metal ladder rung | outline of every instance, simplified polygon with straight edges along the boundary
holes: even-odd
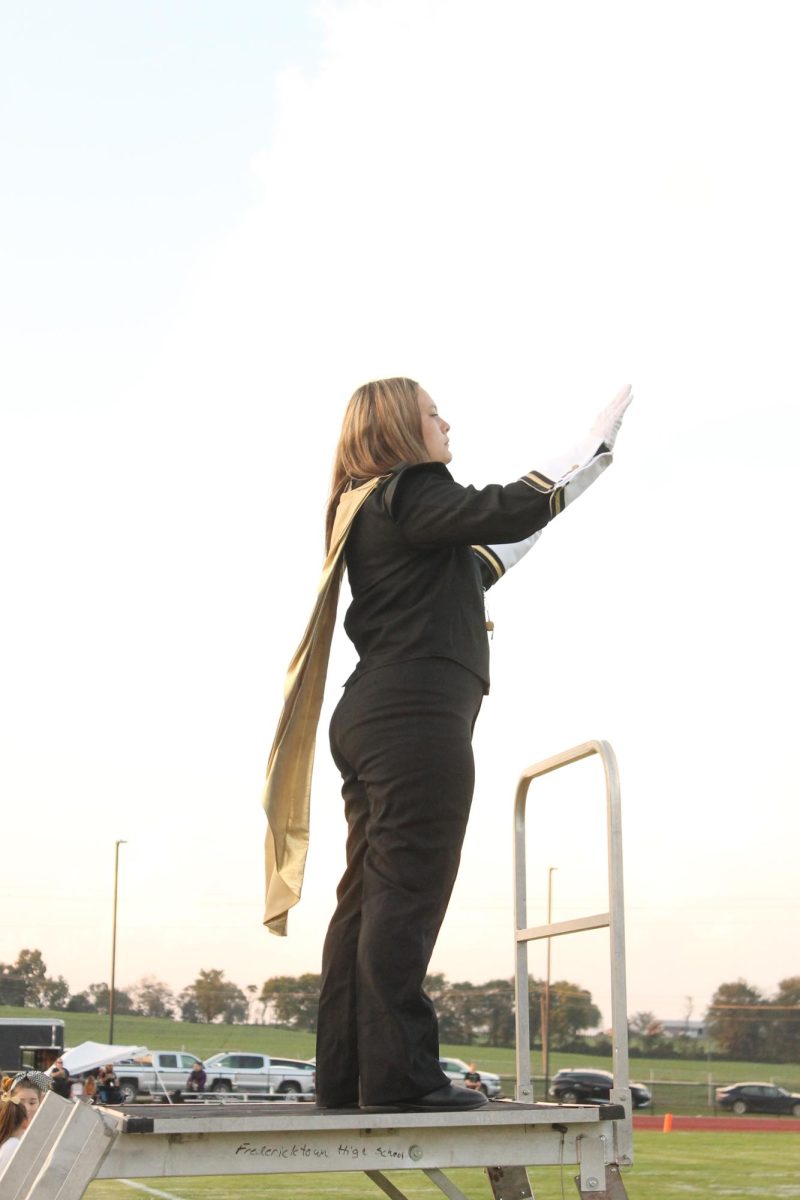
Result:
[[[516,935],[517,942],[525,942],[544,939],[554,936],[607,927],[610,925],[610,912],[605,912],[582,918],[578,918],[525,929],[517,930]]]
[[[612,1052],[615,1099],[624,1104],[626,1119],[615,1122],[612,1147],[592,1148],[594,1160],[591,1171],[582,1164],[581,1195],[597,1194],[599,1200],[626,1195],[617,1168],[632,1163],[632,1126],[628,1072],[627,1010],[625,976],[624,906],[619,775],[613,750],[606,741],[594,740],[563,752],[526,769],[519,780],[514,807],[514,870],[515,882],[514,915],[516,955],[515,988],[517,1059],[517,1100],[529,1102],[534,1100],[530,1056],[528,943],[570,933],[608,928],[610,933],[609,960],[611,980]],[[605,778],[608,885],[608,911],[568,921],[551,922],[549,910],[547,925],[527,927],[526,832],[526,802],[531,785],[543,776],[594,755],[600,757]],[[616,1171],[616,1177],[606,1171],[606,1165]],[[603,1190],[604,1182],[617,1190]]]

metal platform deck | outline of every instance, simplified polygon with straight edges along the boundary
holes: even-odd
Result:
[[[392,1200],[405,1200],[395,1173],[419,1169],[451,1200],[466,1200],[445,1172],[451,1168],[485,1167],[495,1200],[525,1200],[533,1195],[526,1168],[544,1166],[579,1167],[575,1182],[582,1200],[627,1200],[619,1169],[633,1163],[632,1126],[628,1069],[623,892],[619,782],[614,752],[606,742],[590,741],[527,769],[520,779],[514,808],[514,934],[516,949],[516,1005],[517,1078],[516,1101],[493,1101],[483,1108],[463,1113],[400,1113],[389,1111],[331,1111],[300,1103],[216,1103],[95,1108],[48,1094],[0,1179],[1,1200],[80,1200],[91,1180],[363,1171]],[[614,1083],[608,1105],[568,1105],[534,1103],[530,1055],[527,943],[602,927],[610,930]],[[574,920],[528,928],[525,856],[525,813],[528,790],[538,778],[596,754],[602,762],[606,785],[609,911]]]
[[[192,1107],[156,1105],[104,1108],[66,1102],[50,1093],[0,1182],[3,1200],[79,1200],[91,1180],[362,1171],[393,1200],[405,1195],[384,1173],[420,1170],[452,1200],[464,1198],[444,1172],[455,1167],[485,1167],[496,1200],[522,1200],[533,1195],[525,1168],[548,1165],[578,1166],[578,1195],[596,1200],[625,1200],[618,1165],[626,1159],[617,1135],[625,1127],[625,1105],[571,1106],[494,1101],[474,1112],[441,1114],[323,1110],[311,1105],[244,1103]]]

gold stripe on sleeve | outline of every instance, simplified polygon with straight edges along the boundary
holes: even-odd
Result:
[[[523,476],[520,480],[535,490],[542,492],[551,492],[555,485],[554,481],[536,471],[530,471]]]
[[[483,545],[473,545],[472,548],[474,552],[487,562],[498,580],[505,574],[505,568],[501,560],[493,552],[490,547]]]
[[[550,501],[551,516],[554,517],[561,513],[564,508],[564,487],[556,487],[551,494]]]

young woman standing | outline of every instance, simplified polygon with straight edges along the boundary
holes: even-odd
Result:
[[[411,379],[376,380],[358,389],[348,404],[335,457],[327,520],[327,542],[342,548],[353,599],[343,622],[360,658],[330,721],[331,750],[342,777],[347,827],[346,870],[337,892],[338,903],[324,945],[317,1039],[317,1101],[322,1108],[387,1107],[413,1111],[445,1111],[477,1107],[487,1102],[480,1092],[452,1086],[440,1068],[436,1015],[422,985],[456,877],[473,791],[472,730],[489,683],[489,655],[483,594],[531,547],[545,526],[610,464],[613,447],[632,390],[626,387],[597,420],[586,440],[559,461],[528,472],[514,483],[477,488],[459,486],[450,474],[449,426],[429,394]],[[270,863],[279,874],[297,839],[280,838],[279,821],[270,818],[279,843]],[[296,871],[290,886],[300,895]]]

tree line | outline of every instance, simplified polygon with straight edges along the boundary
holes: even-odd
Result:
[[[796,1062],[800,1057],[800,975],[781,980],[774,994],[769,996],[743,979],[719,984],[705,1013],[703,1037],[690,1037],[691,999],[685,1018],[684,1035],[666,1034],[661,1023],[652,1012],[639,1012],[629,1019],[629,1038],[631,1054],[652,1057],[698,1057],[703,1055],[740,1061],[765,1062]]]
[[[176,994],[168,985],[152,977],[146,977],[124,989],[114,988],[114,1011],[116,1015],[136,1015],[199,1022],[219,1020],[232,1024],[248,1022],[252,999],[259,989],[251,984],[244,990],[225,978],[223,969],[200,970],[194,982]],[[72,1012],[108,1014],[110,1005],[110,990],[107,982],[92,983],[83,991],[72,993],[64,976],[50,977],[40,951],[23,949],[13,964],[0,963],[0,1004]]]
[[[773,996],[767,996],[759,989],[742,979],[720,985],[713,996],[707,1015],[707,1028],[713,1041],[728,1057],[752,1061],[797,1062],[800,1057],[800,974],[781,980]]]
[[[314,973],[268,978],[260,988],[249,984],[244,990],[226,978],[223,969],[201,969],[194,981],[177,994],[161,981],[149,976],[124,989],[114,988],[114,1015],[137,1015],[195,1022],[256,1023],[275,1024],[312,1033],[316,1031],[320,976]],[[430,974],[424,984],[437,1009],[441,1040],[452,1044],[506,1046],[514,1043],[514,980],[498,979],[479,985],[468,981],[449,983],[443,974]],[[56,1011],[109,1013],[109,985],[101,981],[74,995],[62,975],[51,979],[40,951],[24,949],[13,964],[0,963],[0,1004],[52,1009]],[[549,988],[549,1039],[554,1047],[566,1048],[583,1031],[595,1027],[602,1017],[589,992],[574,982],[554,981]],[[541,1028],[545,988],[542,982],[530,977],[530,1023],[532,1039],[537,1037]]]
[[[470,1046],[476,1044],[501,1047],[512,1045],[515,1039],[515,1004],[513,979],[495,979],[479,985],[468,981],[451,983],[441,973],[427,975],[423,986],[435,1004],[441,1042]],[[274,1023],[311,1032],[316,1030],[320,975],[306,974],[298,977],[286,976],[273,977],[264,983],[259,998]],[[549,1019],[550,1045],[565,1050],[582,1031],[596,1027],[602,1015],[592,1000],[591,993],[577,984],[562,980],[551,983],[549,989]],[[529,1015],[532,1040],[540,1035],[544,1003],[545,986],[543,982],[529,977]]]
[[[719,985],[705,1014],[705,1038],[697,1040],[687,1035],[666,1035],[655,1013],[639,1012],[629,1018],[630,1052],[654,1057],[673,1056],[699,1057],[705,1053],[735,1060],[785,1062],[800,1059],[800,975],[782,980],[772,997],[742,979]],[[259,987],[254,983],[242,988],[226,978],[223,969],[201,969],[193,982],[177,993],[156,978],[146,977],[128,987],[114,990],[114,1013],[198,1022],[253,1023],[277,1025],[313,1033],[316,1029],[320,976],[313,973],[269,978]],[[479,985],[468,981],[451,983],[440,973],[427,975],[424,986],[436,1006],[441,1042],[462,1045],[511,1046],[515,1040],[514,979],[495,979]],[[13,964],[0,963],[0,1004],[76,1012],[109,1013],[109,984],[100,981],[73,995],[64,976],[49,977],[40,950],[23,949]],[[549,984],[549,1045],[554,1049],[610,1053],[609,1034],[600,1033],[587,1040],[586,1031],[596,1029],[602,1017],[588,990],[571,981],[559,980]],[[532,1045],[541,1040],[546,990],[545,982],[529,977],[529,1017]]]

